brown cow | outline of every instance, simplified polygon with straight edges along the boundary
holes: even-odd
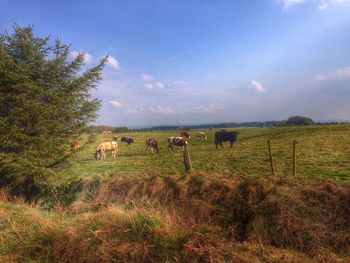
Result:
[[[181,137],[188,138],[190,139],[191,138],[191,134],[190,133],[186,131],[182,131],[180,134]]]
[[[76,150],[80,148],[80,145],[78,141],[75,141],[71,142],[70,146],[72,150]]]
[[[155,150],[157,154],[159,154],[160,148],[159,148],[157,140],[154,138],[149,138],[147,139],[146,140],[146,153],[149,149],[153,154],[154,150]]]

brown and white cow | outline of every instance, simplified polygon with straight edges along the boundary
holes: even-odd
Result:
[[[113,133],[109,130],[103,130],[102,133],[102,135],[110,135]]]
[[[112,158],[115,158],[117,154],[118,150],[118,147],[117,142],[113,141],[111,142],[105,142],[98,145],[96,149],[95,155],[95,159],[105,159],[106,157],[105,152],[107,151],[111,151],[111,154]]]
[[[207,135],[203,132],[197,132],[196,135],[197,138],[207,140]]]
[[[180,134],[181,137],[188,138],[190,139],[191,138],[191,134],[190,133],[186,131],[182,131]]]
[[[183,137],[170,137],[167,139],[168,143],[168,151],[170,148],[173,152],[174,151],[173,146],[181,147],[182,151],[183,150],[187,147],[188,144],[187,141],[184,140]]]
[[[146,153],[149,149],[153,154],[154,150],[155,150],[157,154],[159,154],[160,148],[159,148],[157,140],[154,138],[149,138],[147,139],[146,140]]]

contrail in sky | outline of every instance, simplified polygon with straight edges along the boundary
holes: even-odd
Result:
[[[195,52],[203,47],[203,45],[199,47],[188,51],[187,51],[171,56],[168,57],[163,59],[151,62],[135,67],[132,68],[128,70],[112,73],[116,75],[121,75],[137,71],[147,66],[155,65],[164,63],[170,61],[175,60],[181,57],[182,57],[195,53]]]

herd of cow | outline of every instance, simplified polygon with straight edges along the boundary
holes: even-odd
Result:
[[[118,152],[118,139],[116,136],[112,136],[112,141],[99,144],[96,149],[95,154],[95,159],[106,159],[105,151],[111,151],[111,155],[114,159]],[[174,151],[173,146],[179,147],[183,150],[187,147],[188,143],[186,140],[191,138],[191,134],[187,131],[183,131],[179,136],[172,136],[167,139],[167,146],[168,150]],[[237,140],[237,136],[239,132],[235,131],[227,131],[223,129],[215,133],[215,144],[217,149],[219,144],[223,148],[222,142],[230,142],[231,149],[233,147],[233,143]],[[158,141],[154,138],[147,138],[146,141],[146,152],[159,153],[160,149]],[[134,139],[129,137],[122,137],[120,140],[121,143],[126,143],[128,147],[132,143],[134,143]],[[203,132],[197,132],[195,136],[202,140],[207,140],[207,135]],[[81,146],[76,142],[71,144],[72,148],[76,149]],[[105,133],[102,135],[106,135]]]

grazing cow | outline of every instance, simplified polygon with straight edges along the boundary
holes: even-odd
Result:
[[[173,152],[174,150],[172,146],[174,146],[172,145],[179,147],[181,147],[183,151],[188,144],[182,137],[170,137],[167,139],[168,143],[168,151],[170,148]]]
[[[215,133],[215,138],[216,150],[218,147],[218,143],[223,148],[222,142],[229,141],[232,149],[233,145],[233,144],[237,139],[237,134],[240,132],[234,131],[220,131]]]
[[[127,143],[127,146],[129,146],[129,144],[134,143],[134,139],[133,139],[129,137],[122,137],[121,140],[121,142],[123,142]]]
[[[197,132],[196,135],[197,138],[207,140],[207,135],[203,132]]]
[[[113,136],[112,139],[112,141],[117,142],[118,138],[117,136]]]
[[[188,138],[190,139],[191,138],[191,134],[188,132],[184,131],[183,130],[180,134],[181,137]]]
[[[146,139],[146,153],[148,150],[149,149],[153,154],[154,150],[155,150],[157,154],[159,154],[160,148],[159,148],[157,140],[153,138],[150,138]]]
[[[106,158],[105,151],[111,151],[112,158],[115,158],[117,154],[118,150],[118,147],[117,142],[111,141],[113,142],[107,142],[99,144],[97,148],[96,147],[95,157],[96,161],[98,159],[104,159]]]
[[[80,145],[78,141],[75,141],[71,142],[70,146],[72,150],[76,150],[80,148]]]
[[[104,130],[103,132],[102,130],[102,135],[111,135],[112,133],[112,132],[108,130]]]

